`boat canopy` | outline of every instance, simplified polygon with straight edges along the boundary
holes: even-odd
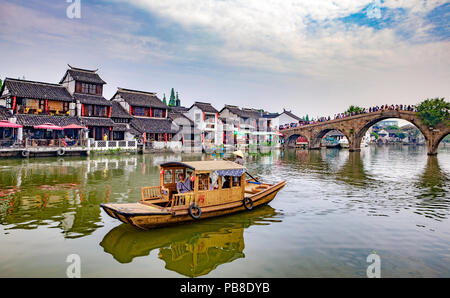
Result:
[[[247,169],[243,166],[231,161],[221,160],[213,160],[209,161],[200,161],[178,162],[169,162],[159,165],[163,168],[172,167],[186,167],[198,171],[222,171],[239,170],[244,173]]]

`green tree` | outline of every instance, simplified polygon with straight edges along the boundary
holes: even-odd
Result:
[[[421,102],[417,107],[417,114],[421,119],[423,123],[428,126],[433,127],[442,122],[449,120],[450,116],[449,112],[450,108],[450,103],[446,102],[444,98],[434,98],[432,99],[427,99]]]
[[[0,90],[2,87],[2,80],[0,78]]]
[[[168,105],[171,106],[175,106],[175,98],[174,87],[173,89],[172,87],[171,92],[169,103]]]
[[[363,112],[364,108],[352,105],[344,112],[349,114],[354,113],[358,113]]]
[[[165,92],[163,98],[163,102],[166,106],[167,104],[167,100],[166,99]]]

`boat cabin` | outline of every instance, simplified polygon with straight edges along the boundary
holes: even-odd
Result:
[[[218,205],[235,201],[242,201],[245,191],[246,182],[245,177],[246,168],[231,161],[195,161],[191,162],[173,162],[165,163],[160,165],[160,187],[148,187],[142,189],[142,201],[158,205],[162,207],[185,208],[193,203],[200,207],[205,206]]]

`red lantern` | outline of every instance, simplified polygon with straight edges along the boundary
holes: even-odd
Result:
[[[14,96],[13,99],[12,110],[15,111],[16,103],[16,96]]]

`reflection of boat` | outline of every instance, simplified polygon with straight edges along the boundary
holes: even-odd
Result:
[[[269,206],[264,206],[250,212],[209,220],[203,223],[166,228],[143,232],[123,224],[114,228],[105,236],[100,244],[106,252],[111,254],[119,263],[130,263],[135,257],[148,256],[152,250],[159,249],[158,257],[166,262],[166,269],[191,277],[199,276],[207,274],[222,264],[229,263],[237,259],[246,257],[243,252],[245,246],[243,233],[244,229],[254,224],[260,223],[276,215],[275,210]],[[270,222],[275,221],[271,218]]]
[[[349,143],[347,139],[348,138],[343,138],[339,140],[339,146],[342,148],[349,148]]]
[[[230,161],[216,161],[178,162],[169,162],[161,165],[160,176],[160,186],[142,188],[142,199],[139,203],[117,204],[100,204],[106,213],[112,217],[137,227],[146,229],[205,218],[219,216],[235,212],[247,210],[270,202],[286,183],[285,180],[275,184],[260,183],[254,179],[245,180],[246,168]],[[180,174],[187,178],[188,174],[192,177],[183,182],[186,192],[177,194],[177,184]]]
[[[304,137],[303,136],[299,136],[296,140],[296,147],[305,148],[307,148],[308,144],[308,140]]]
[[[327,137],[325,140],[325,144],[326,148],[335,148],[339,147],[339,141],[336,139],[332,137]]]

